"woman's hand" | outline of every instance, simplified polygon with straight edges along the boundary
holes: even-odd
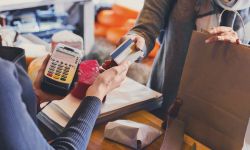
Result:
[[[131,34],[127,35],[121,38],[117,44],[117,46],[118,46],[124,42],[125,41],[129,39],[132,39],[136,44],[136,49],[137,47],[140,51],[141,50],[145,51],[146,47],[145,40],[142,36],[135,34]]]
[[[53,100],[58,100],[64,98],[58,95],[52,94],[45,92],[41,89],[41,81],[44,74],[44,72],[46,68],[46,66],[50,58],[50,55],[46,55],[48,56],[44,57],[44,60],[42,65],[38,72],[38,73],[33,85],[33,88],[37,97],[39,103],[40,103]]]
[[[116,88],[119,87],[124,80],[126,76],[128,69],[130,65],[130,62],[125,62],[120,65],[115,67],[113,67],[105,71],[97,77],[97,78],[93,84],[89,87],[87,91],[86,96],[95,96],[99,98],[102,101],[105,96],[106,95],[111,91]]]
[[[231,27],[219,26],[220,27],[215,27],[208,30],[208,33],[212,34],[211,35],[207,40],[206,38],[205,43],[210,43],[218,41],[223,41],[233,43],[240,44],[240,41],[237,34]]]

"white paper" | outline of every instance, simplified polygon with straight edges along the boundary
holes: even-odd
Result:
[[[126,78],[122,85],[118,88],[113,91],[107,95],[106,100],[101,110],[101,114],[109,112],[123,107],[129,105],[144,101],[154,98],[157,98],[161,96],[161,94],[129,78]]]
[[[117,120],[113,122],[110,122],[106,125],[104,133],[104,137],[122,144],[126,145],[135,149],[139,148],[143,148],[148,145],[152,143],[155,139],[161,135],[162,133],[161,131],[150,126],[132,121],[126,120]],[[137,142],[138,141],[140,141],[141,145],[139,146]]]
[[[140,102],[149,100],[153,98],[158,98],[162,95],[161,94],[129,78],[126,78],[122,85],[107,95],[106,100],[101,109],[101,115],[124,107],[133,104]],[[80,104],[82,102],[73,98],[69,99],[61,100],[57,101],[57,100],[54,101],[42,110],[43,113],[49,117],[49,118],[57,123],[63,127],[65,127],[69,119],[71,118],[78,107]],[[66,115],[65,117],[62,113],[58,113],[59,107],[61,112],[62,110]],[[57,106],[57,110],[53,105]]]

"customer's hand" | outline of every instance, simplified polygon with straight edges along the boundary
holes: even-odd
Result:
[[[116,88],[119,87],[124,80],[126,76],[128,69],[130,65],[130,62],[125,62],[120,65],[115,67],[113,67],[105,71],[97,77],[97,78],[93,84],[89,87],[87,91],[86,96],[95,96],[99,98],[102,101],[105,96],[106,95],[111,91]]]
[[[44,74],[44,72],[46,68],[46,66],[50,58],[50,55],[48,55],[44,57],[44,60],[42,65],[38,72],[38,73],[33,85],[33,88],[37,97],[39,103],[40,103],[53,100],[57,100],[62,99],[62,97],[57,95],[52,94],[45,92],[41,89],[41,81]]]
[[[209,33],[212,35],[207,39],[205,41],[206,43],[210,43],[218,41],[223,41],[227,42],[240,44],[240,41],[237,34],[231,27],[219,26],[220,27],[215,27],[208,30],[208,34]]]
[[[117,44],[117,46],[118,46],[124,42],[125,41],[129,39],[131,39],[136,43],[136,47],[138,50],[142,50],[145,51],[146,49],[145,39],[141,36],[136,34],[128,34],[130,35],[125,35],[125,36],[121,38]]]

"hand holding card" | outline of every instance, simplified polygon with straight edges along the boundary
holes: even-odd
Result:
[[[136,45],[135,42],[131,39],[127,39],[129,40],[124,41],[116,50],[111,53],[111,56],[112,58],[118,65],[125,61],[130,61],[132,63],[144,56],[144,52],[141,50],[137,48],[136,49]]]
[[[83,61],[80,65],[78,71],[78,81],[75,87],[72,91],[72,95],[80,99],[84,98],[86,94],[87,89],[92,85],[99,74],[115,66],[121,65],[122,63],[127,61],[132,62],[134,62],[140,58],[143,57],[143,51],[141,50],[136,50],[136,46],[132,39],[128,39],[128,40],[122,43],[115,51],[110,54],[112,59],[110,60],[106,60],[102,66],[100,67],[97,61],[95,60],[91,60]]]
[[[111,60],[106,60],[102,66],[101,68],[101,72],[110,68],[118,65],[125,61],[129,61],[129,62],[133,63],[138,60],[144,56],[144,52],[141,50],[137,48],[135,42],[131,39],[127,39],[129,40],[124,41],[121,45],[117,47],[117,49],[113,51],[110,55],[111,56]]]

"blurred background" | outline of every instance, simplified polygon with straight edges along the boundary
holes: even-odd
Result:
[[[41,63],[40,58],[50,52],[54,48],[57,43],[63,42],[75,47],[83,50],[84,55],[84,59],[97,59],[100,64],[109,57],[109,55],[116,47],[116,45],[120,38],[126,34],[135,24],[137,18],[143,6],[144,0],[17,0],[0,0],[0,20],[1,28],[0,33],[2,42],[1,44],[5,46],[10,46],[19,47],[25,49],[26,56],[27,60],[28,70],[32,80],[36,74],[36,71],[39,67]],[[146,84],[148,78],[153,60],[160,46],[159,42],[156,42],[155,47],[149,55],[141,63],[133,64],[129,71],[128,76],[143,84]],[[139,71],[141,75],[137,75]]]

